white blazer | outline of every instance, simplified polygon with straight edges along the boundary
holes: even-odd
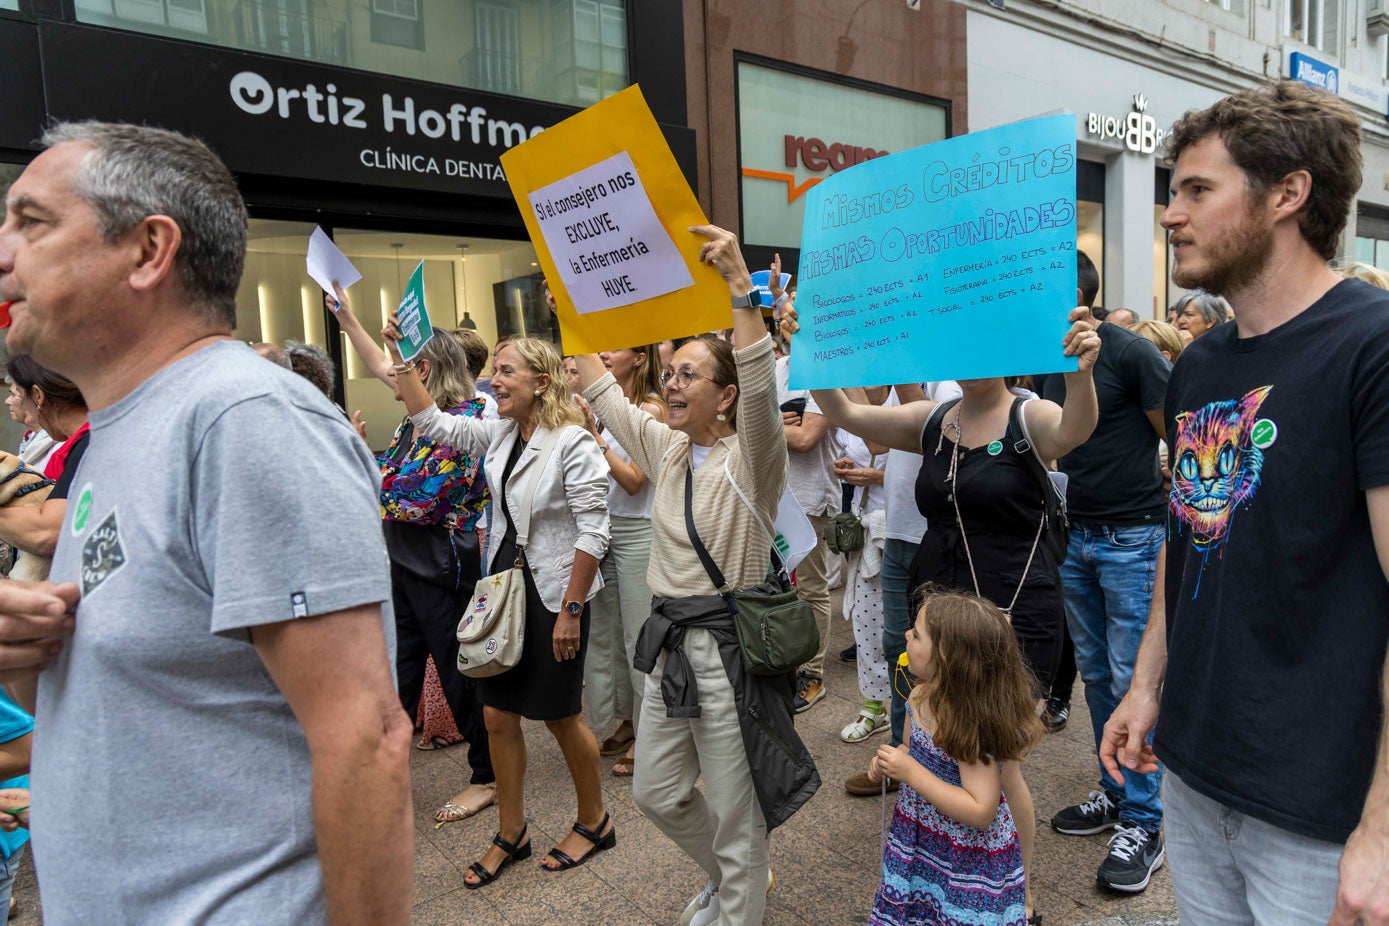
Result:
[[[504,495],[510,505],[519,505],[531,480],[538,478],[533,500],[526,562],[547,610],[558,613],[571,576],[576,549],[603,560],[611,536],[606,502],[610,470],[589,431],[577,425],[563,427],[550,461],[543,472],[535,473],[537,457],[547,431],[538,427],[519,458],[505,486],[500,485],[505,465],[520,434],[514,420],[486,420],[446,414],[433,405],[411,419],[418,434],[476,456],[485,455],[483,470],[492,499],[492,517],[484,560],[484,575],[513,565],[494,561],[509,524],[500,498]],[[604,585],[597,573],[586,597],[587,601]]]

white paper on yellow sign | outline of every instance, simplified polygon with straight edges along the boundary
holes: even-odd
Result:
[[[630,347],[727,327],[732,322],[727,288],[715,271],[698,263],[699,248],[707,240],[687,229],[708,223],[637,86],[633,86],[550,128],[502,155],[502,164],[555,299],[566,353],[581,353]]]

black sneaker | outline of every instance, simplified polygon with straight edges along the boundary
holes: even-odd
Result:
[[[793,709],[797,714],[807,710],[826,696],[826,691],[822,679],[801,672],[798,676],[798,689],[793,701]]]
[[[1117,795],[1111,795],[1102,790],[1091,791],[1086,800],[1079,804],[1060,810],[1051,820],[1052,828],[1060,833],[1070,835],[1091,835],[1120,826],[1120,821]]]
[[[1162,866],[1166,855],[1161,831],[1150,831],[1140,826],[1120,823],[1115,834],[1109,839],[1109,855],[1097,870],[1097,878],[1100,883],[1113,890],[1131,893],[1141,892],[1146,889],[1154,872]]]
[[[840,652],[840,659],[845,662],[855,662],[857,658],[857,644],[854,644],[845,649]]]
[[[1058,698],[1053,697],[1048,699],[1041,716],[1042,723],[1048,733],[1055,733],[1065,728],[1069,719],[1070,707],[1069,701],[1064,701]]]

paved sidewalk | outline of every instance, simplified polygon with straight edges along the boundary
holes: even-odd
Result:
[[[631,798],[630,780],[611,776],[612,760],[604,759],[603,785],[618,834],[618,847],[580,868],[557,875],[538,870],[534,860],[509,868],[498,882],[475,892],[463,888],[463,872],[484,850],[496,828],[496,811],[489,809],[474,819],[434,829],[433,810],[467,782],[465,750],[455,748],[412,754],[416,816],[415,923],[478,926],[675,925],[688,898],[704,884],[704,875],[640,814]],[[820,792],[772,838],[772,864],[777,883],[769,898],[766,926],[866,924],[879,875],[881,801],[876,798],[851,798],[841,789],[844,778],[863,767],[884,736],[851,747],[836,735],[860,707],[853,666],[839,661],[837,653],[852,642],[848,624],[838,617],[838,592],[825,700],[797,718],[797,726],[817,760],[823,782]],[[1078,687],[1070,723],[1064,731],[1047,737],[1028,761],[1025,773],[1033,794],[1039,823],[1034,891],[1047,926],[1100,923],[1110,926],[1177,923],[1167,869],[1158,872],[1146,893],[1130,897],[1104,892],[1095,885],[1094,872],[1105,853],[1105,837],[1065,837],[1054,833],[1046,823],[1058,808],[1084,798],[1096,779],[1088,715]],[[531,834],[538,857],[563,836],[573,822],[574,800],[563,758],[542,724],[527,724],[529,767],[526,791]],[[25,862],[15,891],[21,906],[12,924],[34,926],[41,922],[30,862]]]

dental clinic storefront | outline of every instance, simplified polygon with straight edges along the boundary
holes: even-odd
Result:
[[[384,448],[401,414],[388,389],[375,381],[351,351],[304,266],[308,236],[322,225],[364,276],[350,291],[354,310],[369,331],[379,330],[416,265],[423,260],[426,304],[433,325],[474,329],[489,345],[507,333],[559,338],[554,319],[544,304],[538,264],[498,160],[503,151],[637,80],[689,177],[695,177],[694,133],[686,127],[684,76],[662,65],[684,53],[679,0],[560,0],[542,5],[520,0],[320,0],[75,0],[75,17],[13,12],[0,0],[0,59],[5,61],[5,93],[0,95],[0,190],[33,155],[35,139],[50,120],[90,118],[147,123],[192,133],[210,144],[234,172],[252,215],[245,275],[238,296],[237,337],[250,342],[295,340],[323,346],[338,364],[338,398],[349,409],[363,409],[372,447]]]

